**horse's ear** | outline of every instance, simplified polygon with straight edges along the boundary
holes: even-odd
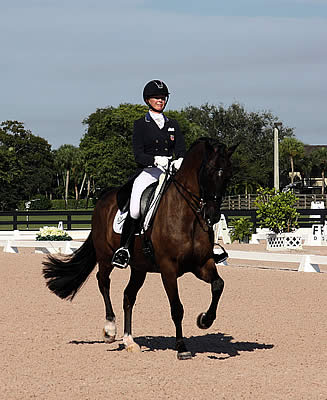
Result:
[[[238,146],[239,146],[240,142],[228,148],[227,151],[228,157],[230,158],[235,151]]]

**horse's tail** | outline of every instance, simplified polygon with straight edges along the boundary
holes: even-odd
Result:
[[[89,276],[96,264],[96,254],[92,238],[92,233],[90,233],[87,239],[80,248],[75,251],[72,255],[61,259],[52,256],[48,256],[48,260],[43,263],[43,275],[46,280],[46,284],[49,289],[58,296],[63,299],[72,300]]]

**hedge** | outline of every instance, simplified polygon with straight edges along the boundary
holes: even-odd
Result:
[[[43,197],[32,199],[30,202],[30,206],[29,210],[66,210],[66,205],[65,200],[61,199],[50,200],[44,196],[45,197],[41,196]],[[95,204],[95,199],[94,201],[91,197],[88,202],[84,199],[80,199],[78,202],[74,199],[68,199],[67,205],[67,209],[73,210],[76,209],[82,209],[93,208]],[[18,205],[18,209],[25,211],[26,207],[25,204],[30,201],[25,200],[24,201],[20,201]]]

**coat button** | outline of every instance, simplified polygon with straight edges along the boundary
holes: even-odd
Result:
[[[166,145],[168,142],[166,139],[165,141]]]
[[[163,149],[166,151],[168,151],[168,148]]]
[[[158,148],[156,148],[155,151],[158,152]]]
[[[158,143],[159,143],[159,140],[157,138],[155,142]]]

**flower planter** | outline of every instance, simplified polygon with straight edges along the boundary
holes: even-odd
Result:
[[[267,250],[274,251],[274,250],[289,249],[293,249],[295,250],[302,249],[302,236],[293,232],[289,233],[271,234],[267,234]]]
[[[241,243],[245,244],[249,244],[249,241],[250,239],[248,235],[247,235],[242,238],[244,239],[239,239],[239,241],[238,239],[239,243],[243,244]]]
[[[73,239],[62,229],[61,229],[54,227],[44,226],[42,229],[41,227],[38,234],[37,232],[36,239],[38,241],[69,241]]]

